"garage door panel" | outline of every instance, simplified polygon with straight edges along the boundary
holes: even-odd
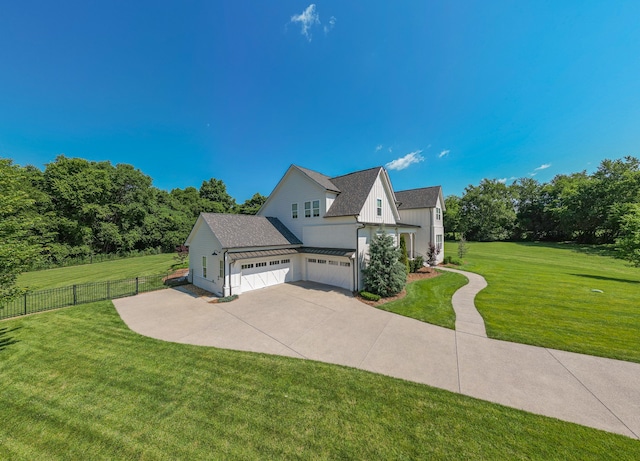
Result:
[[[308,280],[352,290],[352,269],[349,262],[344,261],[330,260],[318,258],[307,258],[307,276]],[[343,264],[349,264],[348,266]]]
[[[279,264],[270,264],[271,261],[266,261],[262,260],[254,263],[246,262],[246,265],[252,264],[254,267],[242,269],[241,280],[241,290],[244,292],[262,288],[279,284],[287,281],[291,281],[291,263]],[[263,265],[259,266],[257,265],[266,262],[266,266]]]

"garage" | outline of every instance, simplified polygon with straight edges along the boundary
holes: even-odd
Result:
[[[241,267],[241,291],[245,292],[287,282],[293,281],[293,276],[290,258],[282,258],[280,259],[254,261],[243,261]]]
[[[350,260],[346,258],[337,258],[328,256],[306,257],[307,280],[343,288],[349,290],[353,290],[353,273],[352,264]]]

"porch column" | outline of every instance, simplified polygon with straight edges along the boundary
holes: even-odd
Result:
[[[414,233],[410,233],[410,243],[411,259],[413,259],[415,258],[414,251]]]

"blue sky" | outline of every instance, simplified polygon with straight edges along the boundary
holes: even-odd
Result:
[[[211,177],[222,179],[239,203],[258,192],[267,196],[292,162],[332,176],[386,164],[395,190],[442,184],[445,195],[462,194],[464,187],[486,178],[506,180],[529,176],[548,182],[555,174],[595,169],[602,159],[640,154],[640,2],[634,1],[342,1],[243,0],[225,1],[21,1],[0,3],[0,156],[41,167],[59,155],[132,164],[153,178],[155,186],[165,189],[194,186]]]

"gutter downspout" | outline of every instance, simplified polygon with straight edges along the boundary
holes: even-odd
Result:
[[[359,230],[366,228],[366,224],[358,221],[358,216],[354,216],[355,220],[356,220],[356,224],[361,224],[363,227],[356,227],[356,252],[354,262],[355,262],[354,267],[354,291],[359,291],[359,279],[358,277],[360,268],[359,266],[360,262],[359,257]]]

